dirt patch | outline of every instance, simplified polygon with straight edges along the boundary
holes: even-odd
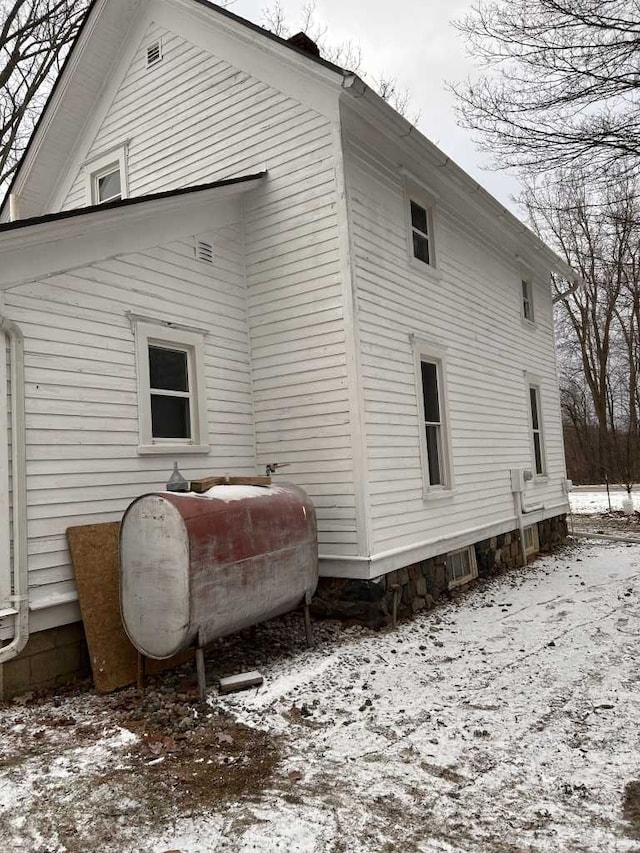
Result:
[[[635,780],[627,783],[624,790],[622,806],[623,814],[625,819],[630,825],[629,835],[634,838],[640,838],[640,781]]]
[[[568,529],[583,532],[613,535],[621,535],[640,536],[640,513],[636,511],[628,515],[621,511],[613,511],[588,514],[574,513]]]

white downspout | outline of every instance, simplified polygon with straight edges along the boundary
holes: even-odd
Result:
[[[0,614],[14,618],[14,637],[8,644],[0,648],[0,665],[18,655],[26,645],[29,635],[27,539],[26,461],[24,355],[23,336],[16,324],[0,315],[0,333],[8,337],[10,346],[11,424],[12,521],[13,529],[13,573],[8,563],[5,568],[7,575],[0,588],[8,589],[9,594],[0,604]],[[4,454],[5,466],[8,460],[8,447],[7,424],[3,422],[0,426],[0,454]],[[3,345],[0,356],[4,361],[5,349]],[[0,393],[6,394],[6,381]],[[2,373],[6,379],[6,366],[3,365]]]

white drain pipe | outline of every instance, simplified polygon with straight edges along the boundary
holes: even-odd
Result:
[[[8,337],[10,356],[11,409],[11,450],[12,504],[11,519],[13,527],[13,572],[10,565],[5,566],[8,576],[0,587],[5,586],[9,593],[4,602],[0,602],[0,616],[12,617],[14,621],[14,634],[12,640],[0,649],[0,664],[17,656],[25,646],[29,637],[27,537],[25,398],[24,358],[24,347],[23,336],[18,326],[13,322],[0,316],[0,333]],[[0,452],[8,462],[9,447],[6,423],[1,423],[0,428]],[[6,380],[0,393],[7,395]],[[3,345],[1,357],[4,361],[5,349]]]

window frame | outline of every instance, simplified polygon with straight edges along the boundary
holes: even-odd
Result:
[[[538,525],[534,523],[534,524],[523,527],[523,535],[524,539],[523,543],[526,557],[532,556],[538,553],[540,549],[539,542]],[[527,546],[527,533],[531,530],[531,544]]]
[[[535,324],[535,307],[533,295],[533,277],[522,274],[521,279],[521,314],[524,321],[533,325]]]
[[[104,153],[93,159],[86,164],[86,189],[88,204],[92,206],[104,204],[114,201],[128,198],[127,151],[127,146],[123,145]],[[115,196],[101,201],[98,197],[98,180],[115,171],[119,171],[120,179],[120,195],[118,200]]]
[[[403,178],[405,227],[407,250],[411,267],[425,275],[439,278],[438,259],[437,216],[437,209],[438,195],[409,172],[402,169]],[[419,232],[427,237],[429,259],[428,263],[415,256],[413,237],[415,229],[412,216],[412,202],[424,210],[426,214],[427,232]]]
[[[449,590],[465,585],[477,579],[478,575],[477,562],[474,546],[469,547],[456,550],[452,552],[448,552],[445,557],[445,573],[447,584]],[[468,568],[469,570],[466,575],[456,578],[449,577],[449,561],[463,554],[467,556],[469,563]]]
[[[531,449],[532,469],[535,479],[547,478],[547,466],[545,446],[543,410],[541,400],[541,388],[540,384],[537,380],[529,378],[527,382],[527,403],[530,443]],[[538,438],[538,447],[540,458],[540,470],[538,470],[536,447],[536,434]],[[534,413],[532,401],[535,397],[537,421],[538,425],[537,428],[534,423]]]
[[[449,410],[447,394],[446,367],[446,349],[413,336],[414,362],[420,457],[423,482],[423,498],[427,499],[439,496],[450,496],[453,491],[453,472],[449,423]],[[422,362],[435,365],[436,371],[438,402],[440,419],[439,424],[439,463],[441,478],[441,483],[431,483],[429,471],[429,456],[422,369]]]
[[[139,439],[138,454],[166,454],[209,453],[211,449],[208,440],[207,401],[204,374],[204,334],[165,324],[145,321],[135,321],[134,326],[137,374]],[[188,391],[191,438],[165,438],[153,436],[151,398],[153,392],[150,381],[149,350],[150,345],[187,353]],[[184,396],[186,392],[172,393],[163,390],[163,396]]]

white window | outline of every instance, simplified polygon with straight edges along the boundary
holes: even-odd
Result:
[[[432,241],[431,235],[432,229],[430,223],[431,216],[428,208],[424,207],[417,201],[410,199],[410,206],[412,241],[413,255],[417,260],[432,266],[433,249],[431,245]]]
[[[404,191],[409,254],[414,268],[423,272],[436,273],[435,216],[435,209],[438,196],[407,170],[402,169],[404,180]]]
[[[94,205],[117,201],[127,196],[126,147],[122,146],[93,160],[86,165],[87,179],[87,197],[88,203]]]
[[[453,552],[446,555],[446,577],[449,589],[468,583],[477,577],[477,566],[474,548],[469,548]]]
[[[531,525],[524,528],[524,542],[526,555],[529,556],[538,553],[539,549],[539,541],[537,525]]]
[[[542,414],[540,402],[540,391],[538,386],[530,384],[529,387],[529,401],[530,415],[531,433],[533,453],[534,471],[537,476],[543,476],[546,472],[543,431],[542,428]]]
[[[447,424],[444,382],[445,373],[442,348],[435,348],[426,342],[412,337],[414,350],[421,453],[425,486],[425,493],[432,495],[452,488],[449,441]]]
[[[209,452],[206,412],[206,394],[204,385],[203,334],[164,325],[137,321],[135,325],[138,382],[140,445],[138,453],[177,453]]]
[[[521,282],[522,294],[522,311],[524,319],[533,322],[534,320],[534,310],[533,301],[532,284],[530,280],[523,278]]]

